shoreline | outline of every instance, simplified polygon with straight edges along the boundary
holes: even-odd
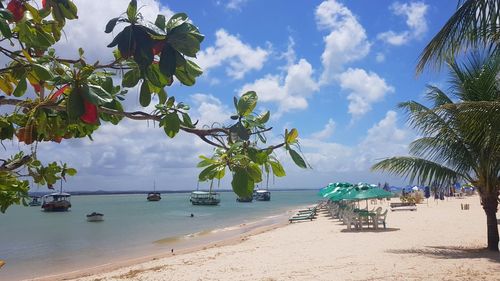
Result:
[[[148,255],[143,253],[139,253],[139,257],[127,258],[112,261],[103,265],[86,267],[81,269],[33,278],[21,279],[23,281],[59,281],[83,278],[95,275],[108,273],[113,271],[148,262],[171,257],[180,256],[204,250],[238,244],[248,239],[249,237],[268,232],[285,226],[289,224],[288,219],[292,214],[298,210],[307,207],[303,206],[285,212],[281,212],[275,215],[267,216],[253,221],[216,229],[209,229],[193,233],[171,237],[167,237],[151,242],[152,244],[167,245],[172,246],[173,252],[158,249],[158,253]]]

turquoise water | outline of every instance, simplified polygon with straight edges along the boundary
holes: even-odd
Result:
[[[236,202],[234,193],[221,193],[221,206],[192,206],[189,201],[189,194],[163,194],[160,202],[148,202],[145,195],[129,195],[73,196],[71,212],[51,213],[42,212],[40,207],[24,207],[16,206],[9,208],[6,214],[0,215],[0,258],[8,262],[0,271],[0,280],[13,280],[54,274],[110,262],[118,257],[122,258],[157,250],[166,250],[169,246],[153,242],[160,240],[195,233],[206,230],[218,229],[257,220],[269,216],[282,213],[293,208],[314,203],[318,200],[315,189],[310,191],[272,191],[272,201],[266,202],[240,203]],[[104,222],[87,223],[85,215],[94,211],[104,213]],[[189,217],[192,212],[194,217]]]

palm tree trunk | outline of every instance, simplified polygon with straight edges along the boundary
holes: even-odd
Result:
[[[499,251],[499,239],[498,224],[496,215],[498,204],[498,199],[496,195],[491,193],[487,193],[483,195],[485,196],[481,196],[482,205],[487,217],[487,229],[488,249],[492,251]]]

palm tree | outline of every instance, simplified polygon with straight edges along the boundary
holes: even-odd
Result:
[[[417,67],[417,73],[421,73],[425,66],[431,63],[435,66],[438,67],[448,59],[453,58],[465,51],[484,48],[492,50],[496,52],[500,52],[499,46],[500,40],[500,4],[498,0],[459,0],[457,10],[442,28],[428,44],[420,55]]]
[[[480,195],[482,205],[487,217],[488,243],[488,249],[498,251],[499,237],[496,214],[499,200],[500,184],[500,57],[497,53],[482,55],[476,53],[468,57],[468,62],[460,65],[455,61],[449,62],[451,78],[450,83],[451,96],[434,86],[428,86],[429,91],[426,96],[433,104],[429,107],[415,101],[404,102],[399,105],[408,115],[409,125],[418,130],[421,136],[410,144],[409,151],[411,156],[403,157],[392,157],[375,164],[372,170],[384,170],[392,174],[406,177],[421,184],[433,184],[444,185],[461,180],[469,181],[477,187]]]

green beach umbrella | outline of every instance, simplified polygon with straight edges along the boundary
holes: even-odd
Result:
[[[338,190],[338,188],[343,188],[352,187],[353,185],[353,184],[346,182],[334,182],[336,183],[331,183],[327,186],[323,188],[319,191],[319,194],[324,197],[326,197],[325,195],[334,191]]]

